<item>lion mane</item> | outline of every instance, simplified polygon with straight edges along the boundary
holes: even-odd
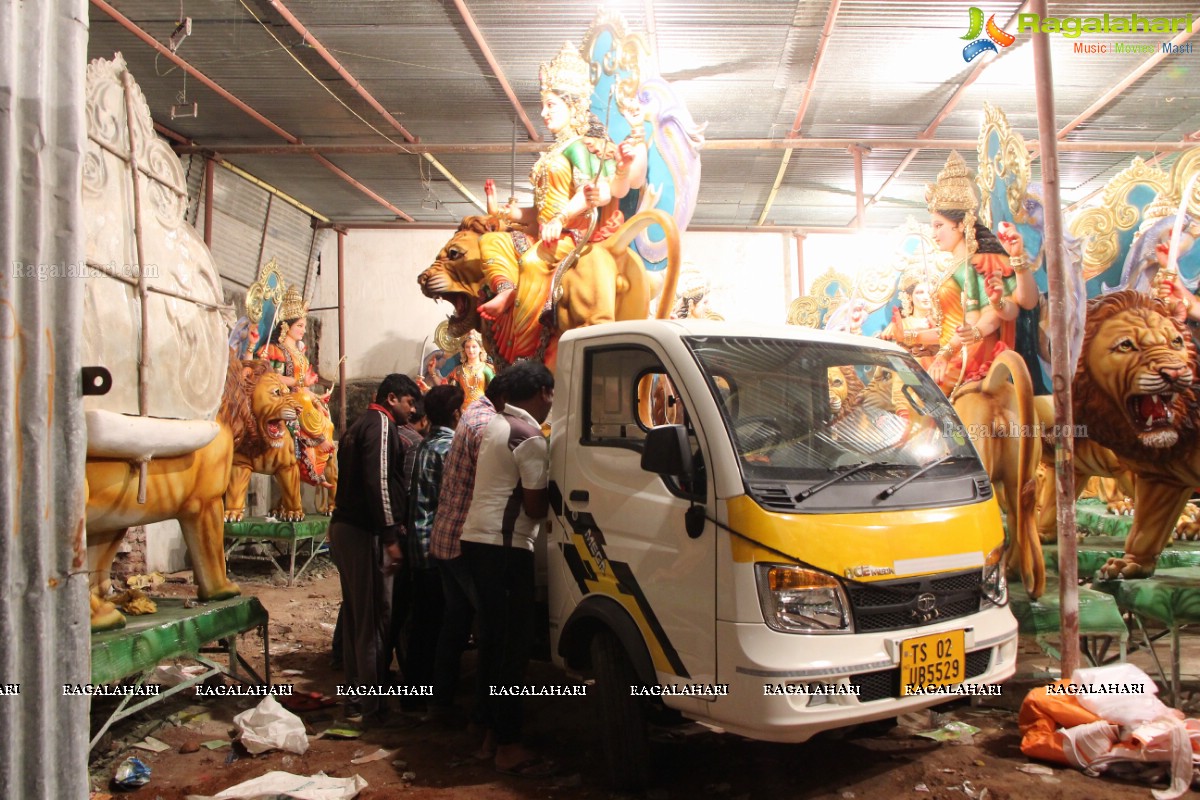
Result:
[[[254,384],[248,377],[247,369],[261,375],[261,368],[268,366],[263,362],[243,361],[235,357],[230,358],[220,406],[217,415],[218,422],[227,426],[231,431],[235,447],[244,448],[252,448],[259,447],[253,440],[261,440],[253,414],[250,401],[250,387]],[[262,442],[261,447],[265,448],[266,444]]]
[[[1100,571],[1107,577],[1137,578],[1151,575],[1195,486],[1200,485],[1200,438],[1197,434],[1200,406],[1193,383],[1197,372],[1197,352],[1186,325],[1172,317],[1163,301],[1128,289],[1092,301],[1089,306],[1080,361],[1073,383],[1073,408],[1076,421],[1085,426],[1089,441],[1108,449],[1114,462],[1134,476],[1135,513],[1122,558],[1110,558]]]
[[[641,258],[629,248],[636,237],[653,225],[659,225],[664,231],[668,257],[657,308],[658,318],[666,318],[673,303],[680,268],[679,235],[674,218],[659,209],[640,212],[627,220],[608,237],[581,249],[575,265],[563,271],[557,289],[554,322],[549,340],[543,340],[539,353],[548,365],[552,365],[557,337],[563,331],[614,320],[645,319],[652,293],[651,284]],[[500,222],[490,217],[472,216],[463,219],[458,229],[428,268],[417,277],[424,296],[449,302],[455,307],[449,322],[450,333],[459,337],[473,328],[481,331],[485,348],[500,367],[506,365],[498,353],[491,324],[478,315],[478,305],[486,299],[480,239],[486,233],[504,230]]]
[[[1113,358],[1092,353],[1097,335],[1113,336],[1113,326],[1120,326],[1115,335],[1127,334],[1134,339],[1138,330],[1149,330],[1164,323],[1184,338],[1184,350],[1172,352],[1190,368],[1194,379],[1197,372],[1197,350],[1187,327],[1170,316],[1164,302],[1140,292],[1121,291],[1092,300],[1089,304],[1080,359],[1072,385],[1075,421],[1086,423],[1088,437],[1113,451],[1121,460],[1149,462],[1159,464],[1189,458],[1197,449],[1197,423],[1200,418],[1200,403],[1193,385],[1169,387],[1174,399],[1169,403],[1171,428],[1179,435],[1174,444],[1167,448],[1150,446],[1143,441],[1126,406],[1126,398],[1114,397],[1110,389],[1101,383],[1101,374],[1121,368]],[[1156,365],[1146,360],[1161,357],[1160,352],[1142,350],[1142,356],[1132,366],[1136,368],[1156,369]],[[1116,379],[1124,389],[1133,389],[1136,376],[1126,373]]]
[[[243,518],[251,473],[274,475],[280,489],[280,506],[273,511],[282,521],[298,521],[304,518],[300,492],[300,470],[295,451],[295,443],[285,423],[298,418],[303,408],[301,400],[283,384],[282,379],[264,359],[241,362],[239,373],[241,388],[238,399],[229,410],[231,416],[242,433],[241,440],[236,439],[229,484],[224,500],[226,521],[239,521]],[[275,388],[280,390],[278,397],[273,394]]]
[[[265,373],[271,369],[269,362],[262,360],[231,361],[221,406],[218,413],[218,420],[228,425],[232,431],[236,451],[250,457],[258,456],[268,449],[269,445],[261,433],[252,408],[252,395],[254,388]]]

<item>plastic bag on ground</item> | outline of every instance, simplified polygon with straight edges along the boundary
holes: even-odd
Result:
[[[234,716],[233,721],[239,732],[239,739],[251,754],[257,754],[273,749],[285,750],[301,755],[307,751],[309,743],[302,720],[296,715],[282,707],[273,696],[267,696],[255,707]]]
[[[351,800],[369,785],[367,781],[356,774],[349,778],[334,778],[321,773],[311,776],[301,776],[282,771],[273,771],[264,775],[230,787],[213,796],[188,795],[187,800],[253,800],[257,798],[267,798],[286,797],[295,800]]]
[[[1165,716],[1180,716],[1157,698],[1157,687],[1147,674],[1133,664],[1119,663],[1101,667],[1079,669],[1075,671],[1072,682],[1078,685],[1096,688],[1112,687],[1115,691],[1107,693],[1098,692],[1079,694],[1079,704],[1103,719],[1116,724],[1130,727]]]

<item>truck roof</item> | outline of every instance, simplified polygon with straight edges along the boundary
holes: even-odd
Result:
[[[564,333],[560,341],[564,343],[619,334],[643,334],[658,338],[666,336],[676,338],[701,335],[706,336],[750,337],[848,345],[900,352],[907,352],[897,345],[877,338],[783,324],[746,323],[697,319],[648,319],[614,322],[574,329]]]

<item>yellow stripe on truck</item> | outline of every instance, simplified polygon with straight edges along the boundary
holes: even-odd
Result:
[[[730,535],[734,562],[787,562],[780,552],[841,577],[857,567],[892,568],[893,574],[862,575],[861,580],[880,580],[982,566],[987,555],[1003,542],[1004,536],[999,509],[994,497],[979,503],[953,507],[871,511],[862,513],[790,514],[767,511],[746,494],[727,501],[729,527],[741,535]]]

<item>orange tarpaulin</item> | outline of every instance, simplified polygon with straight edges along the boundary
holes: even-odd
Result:
[[[1071,765],[1064,752],[1062,733],[1057,732],[1059,728],[1069,728],[1094,722],[1101,719],[1080,705],[1075,694],[1050,694],[1047,687],[1039,687],[1029,691],[1023,702],[1019,716],[1019,724],[1022,735],[1021,750],[1026,756],[1052,762]],[[1059,686],[1069,684],[1068,680],[1059,680],[1052,685]]]

